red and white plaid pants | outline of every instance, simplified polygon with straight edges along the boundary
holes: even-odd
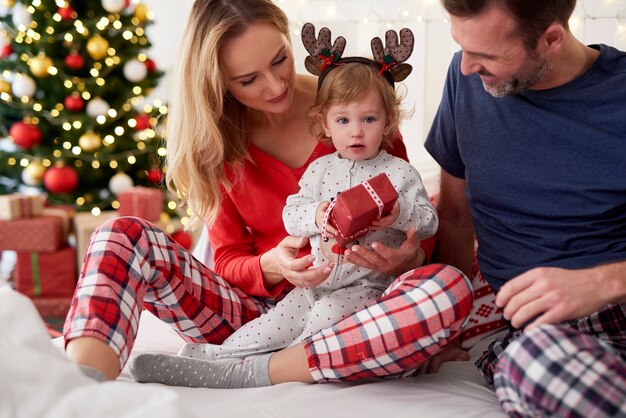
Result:
[[[142,308],[146,309],[171,326],[188,342],[205,342],[219,344],[236,329],[269,309],[270,303],[247,295],[227,282],[201,263],[157,227],[139,218],[123,217],[109,220],[97,229],[92,235],[74,299],[64,327],[65,341],[84,336],[95,337],[108,344],[120,357],[120,370],[127,361],[136,337]],[[469,280],[452,266],[429,265],[406,273],[394,281],[379,301],[305,340],[305,346],[312,375],[319,382],[378,377],[401,377],[413,374],[422,362],[448,344],[459,332],[472,307],[472,292]]]

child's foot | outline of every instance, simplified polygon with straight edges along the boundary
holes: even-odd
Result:
[[[160,383],[172,386],[203,387],[212,388],[244,388],[270,386],[268,367],[271,354],[267,354],[241,359],[237,358],[217,361],[208,361],[185,357],[160,354],[140,354],[130,360],[130,370],[136,381],[144,383]]]

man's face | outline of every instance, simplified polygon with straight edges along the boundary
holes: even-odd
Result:
[[[478,74],[486,91],[495,97],[500,97],[517,94],[528,89],[538,88],[550,69],[550,61],[535,50],[528,50],[521,35],[517,32],[517,24],[514,19],[497,7],[491,7],[480,15],[468,18],[451,17],[452,36],[462,48],[461,72],[465,75]]]

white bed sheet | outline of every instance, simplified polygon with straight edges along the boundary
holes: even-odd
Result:
[[[375,417],[380,418],[424,417],[435,418],[477,418],[506,417],[497,404],[493,391],[488,388],[472,362],[445,363],[437,374],[399,380],[321,385],[292,383],[254,389],[225,390],[173,387],[154,384],[136,384],[126,369],[117,381],[97,385],[82,377],[78,369],[59,352],[62,342],[59,338],[51,345],[41,322],[29,300],[13,291],[0,288],[0,417],[111,417],[229,417],[328,418],[349,415],[361,418]],[[154,352],[176,353],[184,342],[171,328],[147,312],[143,312],[139,333],[133,353]],[[488,341],[483,341],[470,352],[475,358]],[[10,327],[4,326],[10,318],[19,318]]]

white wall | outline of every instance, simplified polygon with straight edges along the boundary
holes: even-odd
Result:
[[[389,27],[396,31],[408,26],[414,33],[416,41],[413,55],[408,61],[414,68],[413,72],[404,83],[406,87],[405,109],[414,111],[413,116],[403,122],[402,128],[411,161],[420,171],[430,192],[437,188],[437,166],[423,148],[423,142],[435,113],[440,99],[446,70],[452,55],[459,48],[450,38],[448,18],[437,0],[274,0],[290,17],[292,28],[292,38],[299,72],[305,72],[303,61],[306,53],[300,40],[299,30],[305,22],[312,22],[318,31],[323,25],[329,27],[333,37],[343,35],[347,40],[345,55],[357,55],[372,56],[369,44],[372,37],[378,36],[384,39],[384,33]],[[626,51],[626,0],[580,0],[570,23],[573,32],[585,43],[605,43]],[[161,69],[168,71],[173,65],[179,40],[193,1],[189,0],[178,0],[174,3],[170,0],[142,0],[154,13],[154,23],[147,32],[153,46],[149,54]],[[167,101],[169,83],[167,76],[150,97]]]

